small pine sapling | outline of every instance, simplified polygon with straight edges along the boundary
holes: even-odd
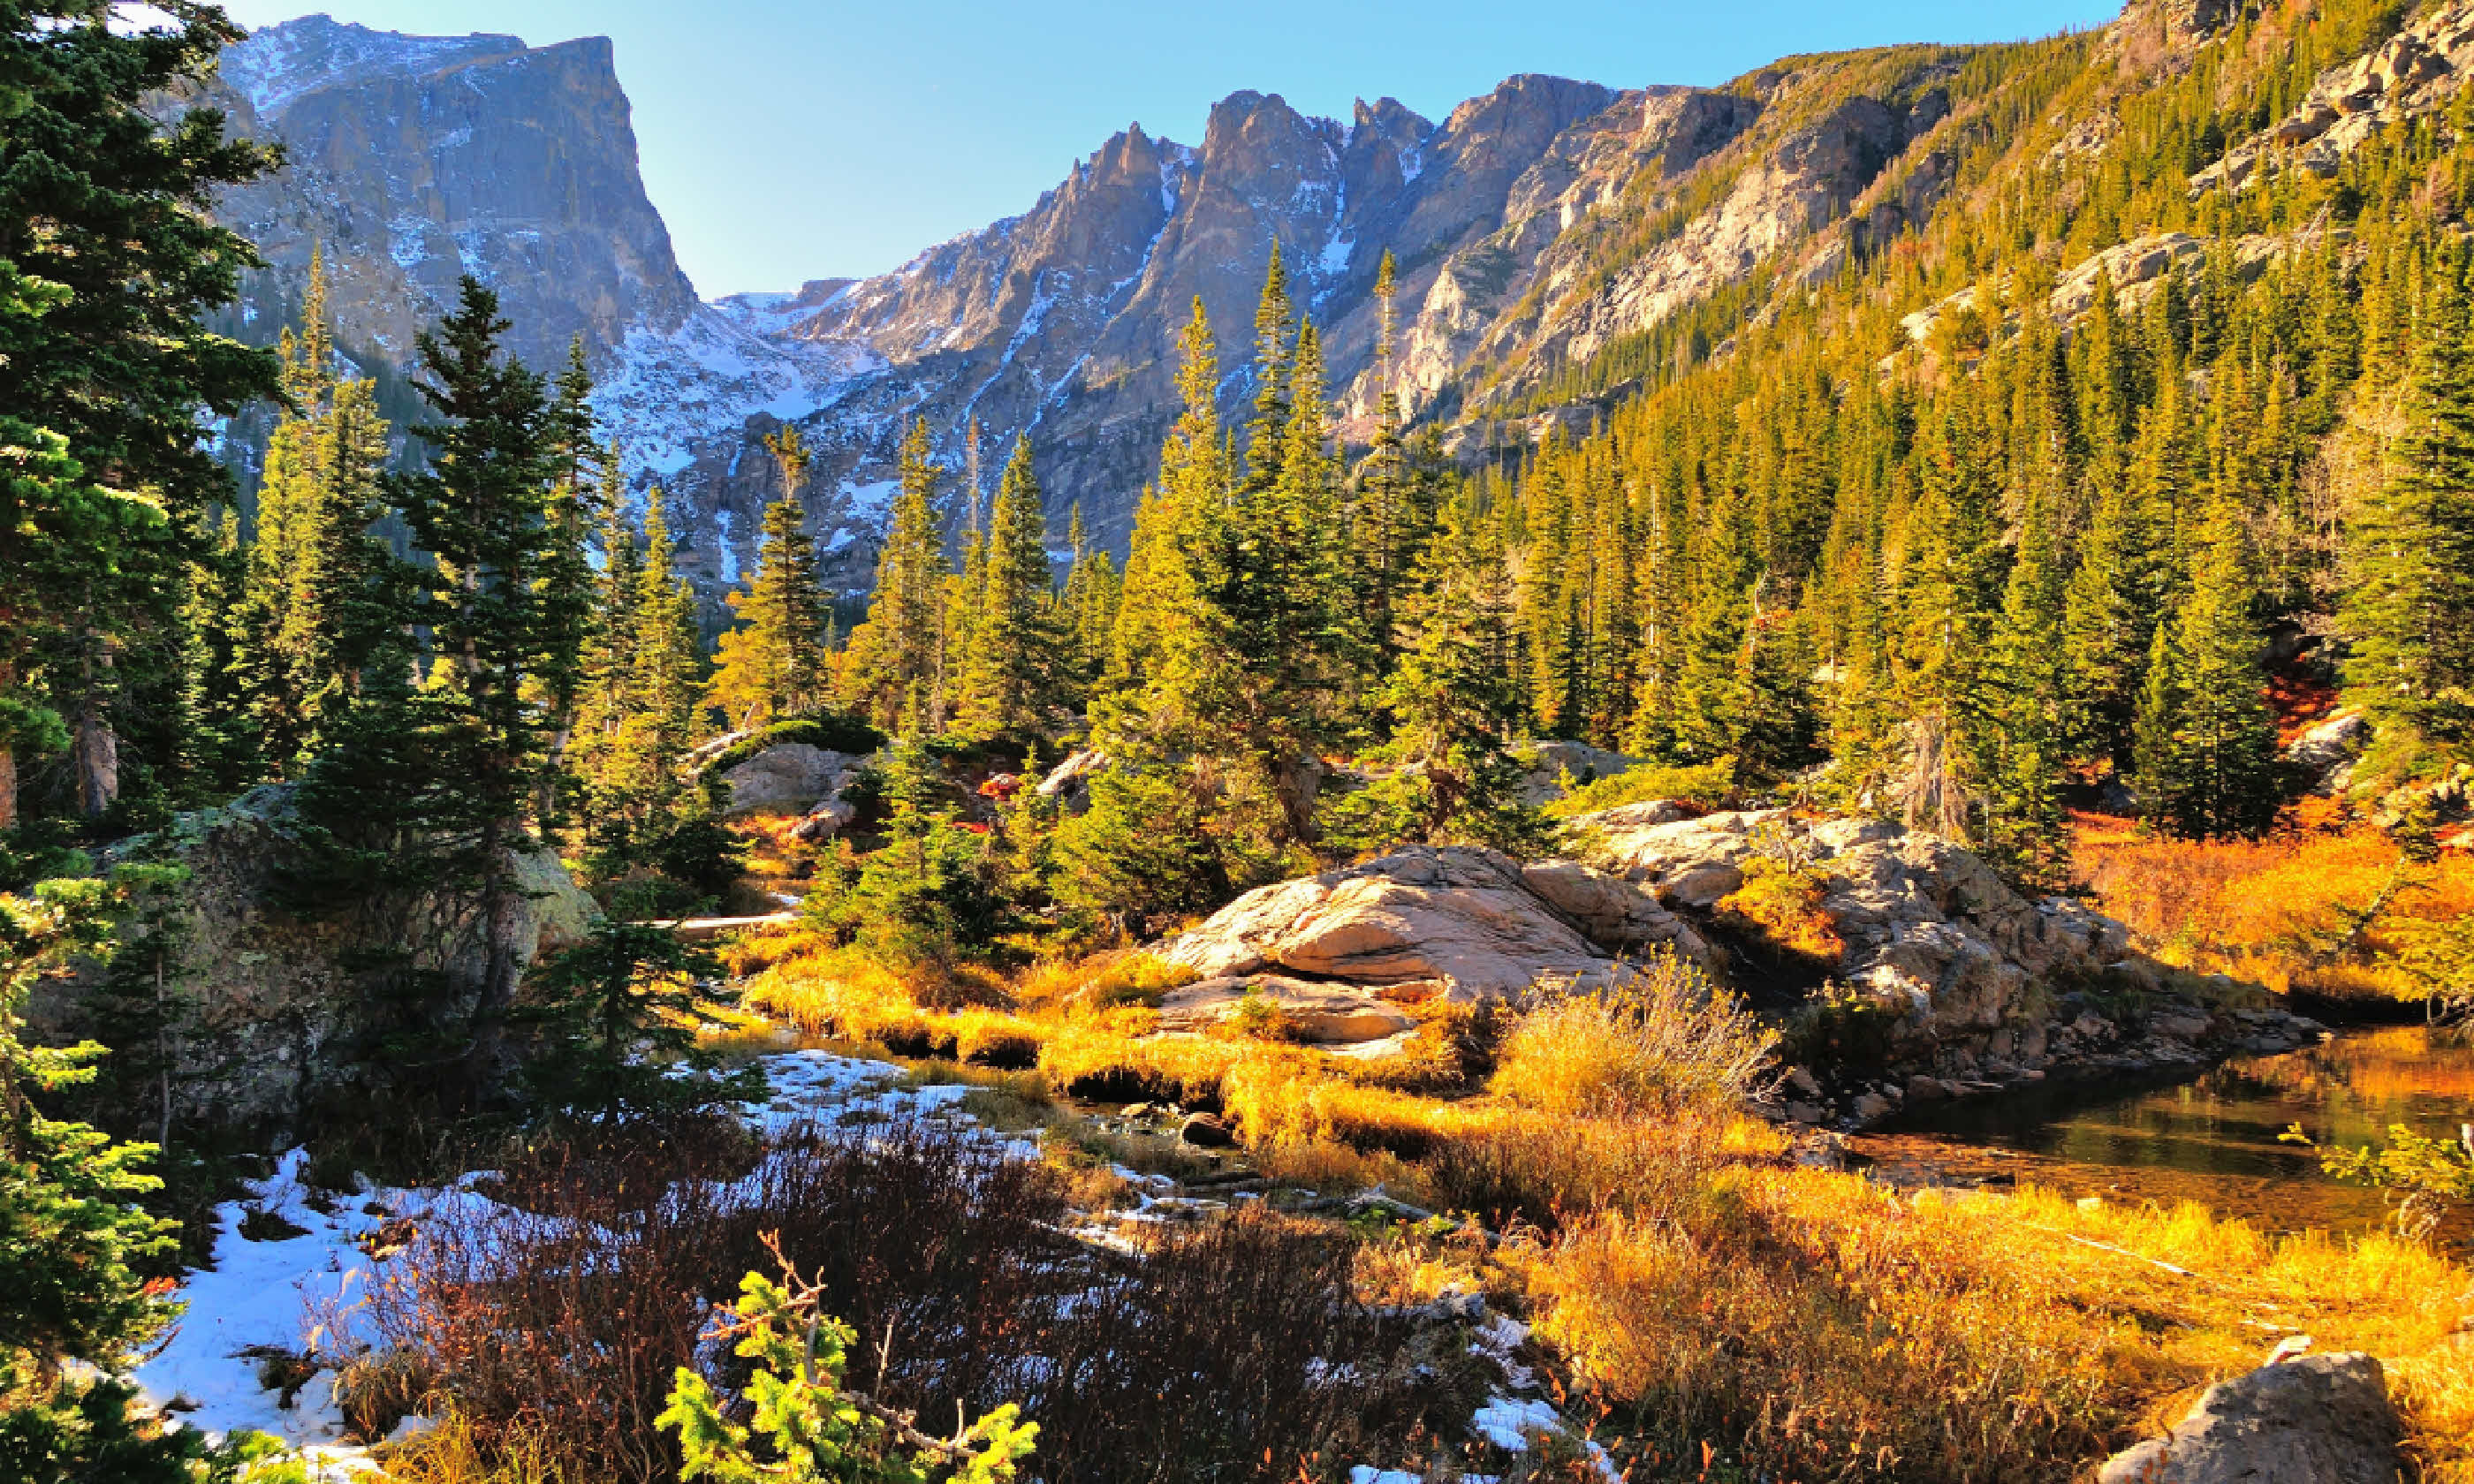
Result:
[[[714,1338],[737,1338],[735,1353],[756,1363],[745,1393],[753,1407],[753,1427],[730,1420],[724,1401],[706,1379],[689,1367],[677,1368],[668,1405],[655,1424],[679,1433],[683,1480],[712,1479],[717,1484],[924,1484],[933,1479],[960,1484],[1004,1484],[1015,1477],[1017,1462],[1031,1452],[1039,1427],[1020,1421],[1018,1407],[1007,1403],[943,1440],[927,1435],[914,1426],[912,1416],[841,1385],[855,1330],[822,1311],[819,1286],[803,1282],[769,1234],[765,1241],[784,1270],[781,1283],[750,1271],[742,1281],[736,1322],[720,1327]]]

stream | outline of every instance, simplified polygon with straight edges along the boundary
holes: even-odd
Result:
[[[2233,1059],[2192,1076],[2126,1084],[2120,1080],[2057,1081],[1981,1099],[1927,1107],[1849,1140],[1850,1152],[1878,1177],[1897,1183],[1986,1185],[2033,1184],[2073,1196],[2169,1205],[2191,1201],[2269,1231],[2367,1232],[2387,1223],[2392,1207],[2384,1192],[2337,1183],[2321,1174],[2314,1151],[2277,1137],[2296,1122],[2316,1141],[2355,1146],[2385,1141],[2388,1127],[2401,1122],[2425,1135],[2446,1135],[2474,1117],[2474,1034],[2414,1025],[2341,1029],[2318,1045],[2281,1054]],[[2437,1238],[2461,1250],[2474,1250],[2474,1212],[2461,1209],[2438,1230]]]

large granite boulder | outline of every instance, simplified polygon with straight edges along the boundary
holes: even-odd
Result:
[[[729,812],[735,815],[764,813],[806,815],[821,801],[835,798],[850,779],[859,758],[806,743],[788,742],[774,745],[722,772],[721,778],[730,791]]]
[[[470,991],[483,977],[487,947],[472,894],[448,892],[329,913],[294,911],[283,886],[287,872],[303,859],[292,788],[269,784],[224,805],[182,814],[162,832],[123,843],[104,855],[104,867],[137,858],[184,868],[175,918],[177,952],[165,981],[194,1007],[171,1047],[183,1074],[175,1079],[178,1119],[296,1136],[320,1100],[350,1083],[373,1035],[381,1035],[360,966],[409,949],[436,986],[431,1012],[448,1020],[468,1011]],[[553,852],[510,852],[516,886],[514,946],[521,967],[581,941],[602,914]],[[82,980],[50,981],[29,1011],[48,1037],[94,1034]]]
[[[1563,862],[1526,868],[1499,852],[1480,848],[1404,846],[1375,860],[1253,891],[1163,947],[1161,955],[1214,979],[1269,973],[1367,986],[1425,985],[1459,1002],[1511,996],[1548,983],[1608,985],[1628,973],[1624,962],[1663,944],[1697,960],[1707,951],[1696,934],[1648,894],[1586,866]]]
[[[1611,874],[1642,886],[1723,945],[1748,929],[1746,915],[1732,910],[1753,873],[1792,873],[1807,884],[1812,941],[1836,945],[1804,977],[1832,980],[1887,1023],[1887,1045],[1876,1048],[1892,1067],[1972,1082],[2034,1075],[2060,1060],[2195,1061],[2203,1044],[2253,1051],[2298,1045],[2320,1028],[2301,1017],[2268,1009],[2222,1010],[2194,992],[2207,988],[2137,949],[2125,925],[2065,897],[2028,898],[2014,890],[1976,853],[1943,837],[1870,818],[1800,816],[1783,808],[1692,815],[1673,804],[1644,803],[1577,816],[1572,822]],[[1759,966],[1738,955],[1738,979],[1750,981]],[[2146,1005],[2122,1017],[2097,1006]],[[2107,990],[2139,991],[2135,996],[2088,993]]]
[[[2312,1355],[2268,1365],[2210,1387],[2187,1418],[2163,1437],[2143,1443],[2106,1462],[2098,1484],[2398,1484],[2400,1426],[2380,1362],[2366,1353]]]
[[[1170,992],[1160,1003],[1160,1029],[1171,1031],[1205,1030],[1233,1021],[1243,1026],[1249,1015],[1261,1015],[1270,1028],[1292,1040],[1318,1044],[1355,1044],[1381,1041],[1415,1028],[1416,1017],[1400,1004],[1384,999],[1381,992],[1355,985],[1302,980],[1275,973],[1213,977]]]
[[[1584,785],[1623,774],[1638,764],[1637,758],[1580,742],[1550,740],[1532,744],[1517,751],[1516,758],[1526,770],[1517,789],[1522,802],[1536,806],[1564,797],[1564,779],[1568,776],[1575,785]]]

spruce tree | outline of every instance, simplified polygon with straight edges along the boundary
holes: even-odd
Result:
[[[984,584],[957,717],[963,731],[985,737],[1008,730],[1039,729],[1062,695],[1069,639],[1060,630],[1046,542],[1044,504],[1027,441],[1018,439],[1001,480],[993,511]]]
[[[519,974],[518,908],[522,898],[512,852],[531,847],[526,819],[551,768],[546,716],[527,695],[538,677],[569,668],[575,635],[544,581],[558,568],[565,533],[551,520],[556,470],[547,399],[540,377],[503,355],[500,340],[506,329],[495,293],[469,276],[462,281],[456,312],[419,338],[420,392],[441,421],[414,430],[435,451],[428,468],[392,481],[394,498],[417,543],[434,562],[417,610],[431,634],[430,688],[441,702],[426,714],[421,747],[453,784],[423,801],[434,811],[418,825],[443,843],[449,878],[471,892],[481,940],[481,972],[469,988],[472,1005],[469,1065],[478,1076],[491,1072]]]
[[[1470,841],[1511,849],[1535,844],[1539,822],[1520,806],[1516,789],[1521,770],[1507,753],[1508,730],[1519,715],[1520,700],[1511,662],[1515,655],[1514,595],[1502,557],[1475,511],[1458,501],[1446,506],[1418,562],[1417,583],[1401,619],[1409,642],[1383,696],[1395,721],[1393,749],[1417,771],[1419,799],[1416,826],[1422,839]]]
[[[2273,822],[2279,802],[2276,728],[2266,702],[2262,640],[2256,616],[2258,585],[2241,517],[2229,500],[2219,499],[2204,533],[2189,597],[2178,617],[2177,654],[2181,697],[2165,802],[2166,812],[2179,832],[2197,837],[2257,835]]]
[[[942,728],[946,698],[936,691],[943,662],[945,580],[948,574],[934,498],[943,468],[934,461],[926,419],[920,418],[909,429],[899,456],[900,484],[866,620],[854,631],[843,655],[837,692],[848,703],[861,707],[881,728],[906,735]]]
[[[2396,450],[2391,476],[2354,514],[2347,530],[2347,592],[2341,616],[2352,646],[2343,675],[2348,694],[2397,745],[2438,749],[2442,755],[2462,755],[2474,736],[2474,313],[2469,313],[2463,258],[2453,249],[2440,262],[2427,330],[2420,338],[2408,402],[2409,430]]]
[[[732,593],[727,600],[740,619],[738,627],[722,634],[710,696],[733,728],[745,730],[815,710],[825,704],[825,616],[813,540],[806,530],[805,509],[797,491],[811,458],[794,425],[767,434],[766,444],[782,473],[786,492],[764,509],[756,571],[745,590]]]
[[[73,732],[80,808],[98,813],[119,797],[122,771],[118,736],[134,683],[158,676],[180,692],[179,658],[189,647],[176,626],[185,556],[204,541],[197,522],[210,505],[230,502],[230,481],[207,448],[207,414],[228,417],[276,389],[274,356],[203,328],[200,314],[235,299],[240,272],[260,262],[252,246],[200,209],[217,188],[253,180],[275,164],[275,150],[225,137],[223,113],[207,106],[169,113],[159,100],[197,87],[240,32],[213,6],[171,6],[138,27],[109,6],[77,3],[12,7],[0,35],[0,86],[8,120],[0,132],[0,399],[10,489],[0,526],[0,826],[17,823],[17,754],[43,751],[65,730]]]
[[[2067,741],[2067,657],[2063,644],[2064,600],[2045,502],[2032,493],[2022,517],[2017,549],[1988,655],[1988,678],[1994,712],[1986,740],[1985,775],[1989,785],[1985,844],[2013,875],[2033,886],[2059,885],[2069,858],[2061,802]]]

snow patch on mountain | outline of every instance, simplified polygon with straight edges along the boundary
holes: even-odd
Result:
[[[736,432],[757,414],[787,420],[813,414],[857,378],[884,368],[884,361],[861,345],[841,340],[775,338],[759,332],[742,318],[758,311],[705,304],[668,332],[640,325],[631,330],[593,398],[606,434],[618,443],[628,468],[661,477],[675,475],[693,462],[697,445]]]
[[[312,14],[260,30],[223,53],[222,79],[247,97],[262,121],[273,122],[300,98],[320,90],[386,75],[424,75],[463,62],[524,51],[525,43],[513,36],[478,34],[462,36],[417,36],[337,22],[326,14]]]

